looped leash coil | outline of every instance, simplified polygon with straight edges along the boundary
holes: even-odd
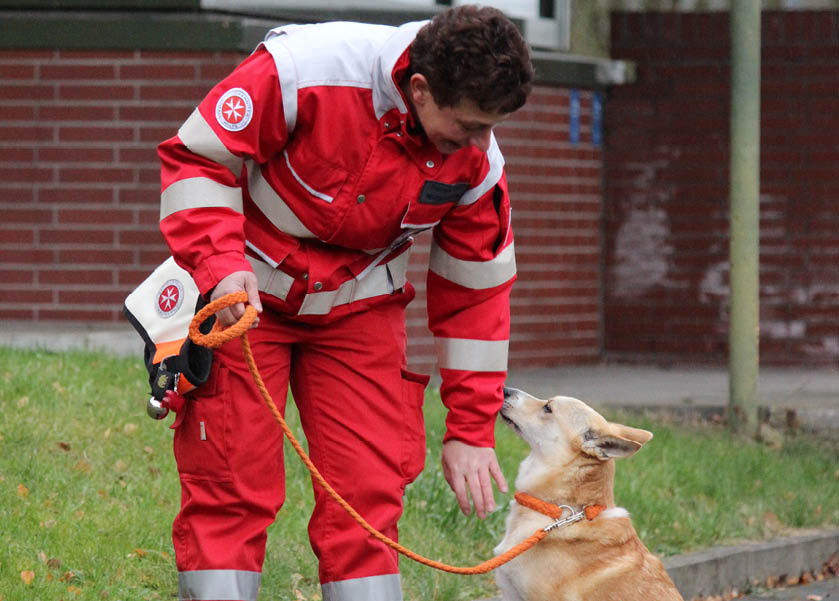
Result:
[[[209,334],[202,334],[199,330],[200,325],[211,316],[223,309],[239,303],[247,303],[247,294],[243,292],[234,292],[211,302],[197,313],[190,324],[189,331],[190,338],[197,344],[211,348],[216,348],[235,338],[240,338],[244,356],[250,372],[268,408],[299,457],[309,470],[314,480],[346,511],[351,515],[358,524],[372,536],[390,548],[421,564],[446,572],[465,575],[484,574],[508,562],[535,545],[548,534],[548,530],[541,529],[504,553],[474,566],[468,567],[453,566],[427,558],[408,549],[380,532],[366,521],[324,478],[295,437],[271,397],[257,368],[248,338],[247,332],[257,317],[257,311],[250,305],[246,305],[245,312],[240,321],[224,330],[217,319]]]

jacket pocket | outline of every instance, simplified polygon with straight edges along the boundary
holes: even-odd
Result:
[[[448,184],[427,179],[423,184],[418,196],[410,201],[401,223],[402,228],[425,228],[434,226],[452,209],[456,206],[458,201],[470,186],[464,183]]]
[[[298,184],[305,197],[307,195],[330,205],[337,198],[342,187],[348,176],[345,170],[326,161],[309,151],[306,144],[293,144],[288,148],[284,150],[281,161],[293,180]]]
[[[403,477],[403,484],[406,485],[414,481],[424,468],[426,452],[426,438],[423,412],[424,396],[425,389],[429,381],[429,376],[410,372],[403,369],[401,373],[402,377],[402,393],[404,426],[402,442],[402,454],[400,466]]]
[[[209,381],[187,397],[184,419],[175,430],[173,446],[178,470],[182,479],[195,480],[207,480],[223,482],[232,481],[232,476],[229,461],[228,427],[229,419],[229,404],[227,390],[228,370],[215,360]]]

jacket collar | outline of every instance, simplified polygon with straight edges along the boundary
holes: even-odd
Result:
[[[384,114],[395,108],[407,119],[411,118],[408,106],[395,78],[397,72],[402,73],[406,65],[407,52],[417,33],[429,21],[417,21],[404,24],[395,29],[393,34],[383,45],[374,63],[373,74],[373,102],[376,118],[381,119]]]

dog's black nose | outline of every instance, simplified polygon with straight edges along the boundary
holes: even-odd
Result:
[[[517,391],[517,390],[513,388],[509,388],[505,386],[503,389],[503,396],[505,400],[509,399],[510,397],[514,396]]]

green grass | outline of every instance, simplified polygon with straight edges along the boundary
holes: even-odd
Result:
[[[179,486],[171,448],[170,418],[159,424],[146,418],[147,376],[139,360],[114,358],[94,353],[57,353],[0,349],[0,600],[169,600],[176,594],[176,573],[169,526],[179,506]],[[630,510],[640,536],[653,551],[666,555],[744,539],[758,540],[786,533],[789,529],[839,525],[839,465],[836,441],[817,441],[801,435],[776,451],[746,440],[729,438],[724,431],[706,425],[687,428],[624,415],[620,420],[655,431],[655,438],[638,455],[617,465],[616,502]],[[426,470],[409,489],[399,539],[420,553],[458,565],[474,565],[488,558],[502,535],[505,512],[500,510],[484,521],[461,516],[438,466],[444,414],[436,391],[429,391],[426,412],[429,447]],[[316,565],[305,534],[311,504],[311,483],[290,447],[286,446],[288,500],[270,533],[261,600],[320,599]],[[495,593],[492,575],[468,577],[444,574],[402,559],[403,581],[407,600],[469,600]],[[505,428],[498,426],[498,452],[510,485],[527,448]],[[299,433],[298,416],[290,409],[288,422]],[[29,585],[20,576],[29,570],[35,574]],[[510,495],[497,498],[504,507]]]

